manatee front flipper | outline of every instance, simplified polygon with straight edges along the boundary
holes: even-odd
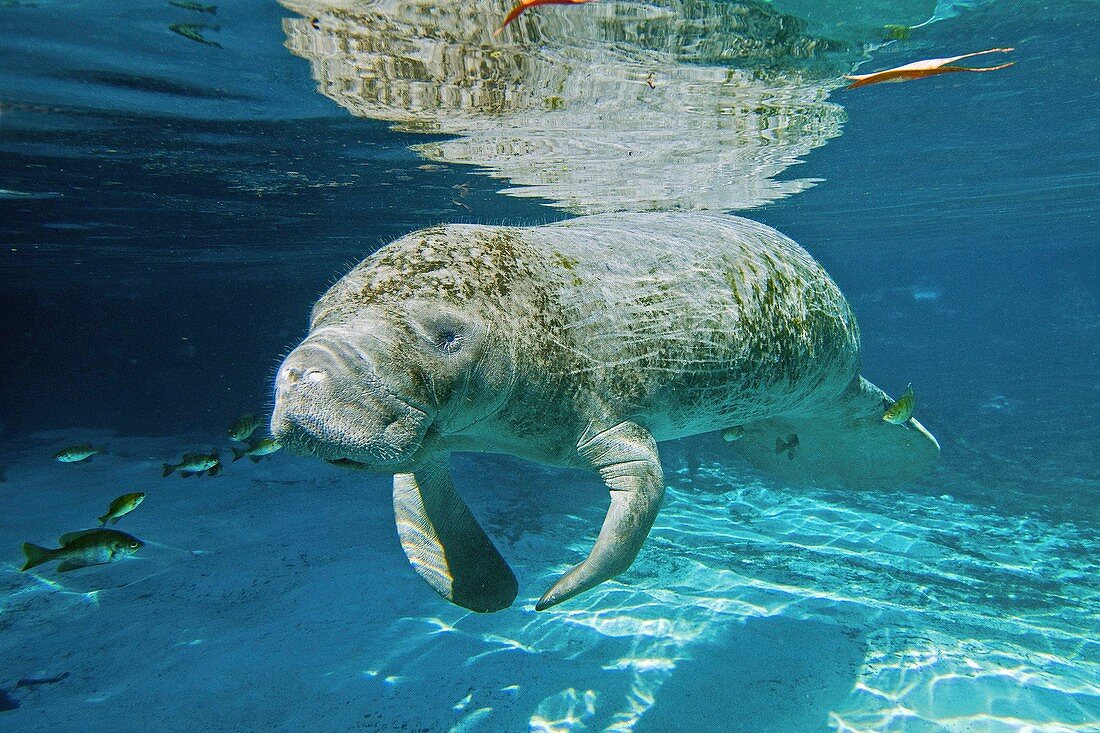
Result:
[[[610,490],[611,504],[595,544],[588,557],[565,574],[543,595],[536,605],[536,610],[543,610],[575,596],[623,572],[631,565],[647,536],[660,508],[664,492],[663,474],[659,461],[655,441],[648,431],[634,423],[624,422],[581,443],[577,450],[598,471]]]
[[[395,474],[393,485],[393,496],[396,524],[403,549],[415,570],[434,590],[453,603],[478,612],[490,612],[509,607],[518,592],[518,584],[512,571],[477,522],[455,489],[445,456],[440,456],[411,473]]]

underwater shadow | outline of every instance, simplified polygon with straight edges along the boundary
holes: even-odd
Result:
[[[727,733],[793,733],[828,731],[829,712],[842,706],[852,689],[865,654],[862,633],[825,622],[774,617],[748,619],[743,625],[731,625],[713,644],[697,646],[690,660],[681,661],[658,691],[653,707],[637,722],[634,733],[673,733],[680,731]]]

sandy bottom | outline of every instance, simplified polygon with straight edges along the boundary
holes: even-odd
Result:
[[[1100,731],[1100,547],[1094,532],[1026,517],[996,516],[939,492],[831,492],[784,488],[717,454],[685,462],[669,452],[667,501],[643,554],[628,574],[558,608],[536,614],[532,605],[558,574],[585,555],[607,501],[595,478],[490,456],[459,456],[454,463],[459,486],[520,579],[520,596],[513,608],[491,615],[472,614],[441,601],[409,568],[394,531],[388,479],[276,454],[260,463],[233,462],[220,477],[160,478],[160,462],[209,445],[69,431],[38,436],[8,448],[0,501],[0,727],[7,731],[576,731],[799,733],[803,731]],[[149,543],[134,560],[59,575],[49,566],[20,574],[20,542],[49,544],[64,532],[90,527],[115,495],[147,491],[146,502],[117,526]],[[111,453],[81,464],[56,464],[51,454],[72,442],[107,442]]]

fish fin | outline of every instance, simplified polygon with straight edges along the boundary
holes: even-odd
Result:
[[[180,471],[179,475],[180,475],[181,478],[186,478],[191,476],[194,475],[194,472],[186,471]]]
[[[223,464],[219,463],[206,471],[206,475],[209,477],[214,477],[218,475],[222,472],[223,468]]]
[[[253,455],[249,457],[252,463],[258,463],[261,461],[261,457]]]
[[[175,469],[175,467],[169,464],[165,463],[162,464],[163,468],[162,473],[162,477],[166,477],[170,475]]]
[[[244,457],[247,453],[247,449],[241,449],[233,445],[231,448],[234,456],[232,460],[234,462]]]
[[[915,419],[907,420],[902,429],[882,419],[883,391],[859,376],[834,403],[803,414],[789,414],[745,425],[745,436],[730,447],[761,470],[797,482],[848,487],[882,487],[904,483],[920,476],[934,464],[940,452],[937,440]],[[780,460],[780,454],[772,451],[770,442],[777,433],[798,435],[798,460]]]
[[[110,523],[115,526],[119,521],[121,517],[117,516],[110,519]]]
[[[26,561],[20,571],[25,571],[54,559],[58,551],[39,546],[25,541],[22,546],[22,550],[25,556]]]
[[[85,563],[71,560],[67,560],[60,563],[57,567],[57,572],[62,573],[89,566]]]
[[[83,536],[101,531],[97,528],[96,528],[71,532],[61,535],[58,540],[59,544],[64,547]]]
[[[393,498],[396,523],[401,544],[413,568],[437,593],[457,605],[479,612],[497,611],[510,606],[518,593],[518,583],[511,569],[480,526],[455,488],[445,455],[440,455],[417,469],[415,473],[394,474]]]

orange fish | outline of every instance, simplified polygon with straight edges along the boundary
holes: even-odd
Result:
[[[517,18],[525,11],[530,8],[541,5],[554,4],[583,4],[591,0],[520,0],[520,2],[511,9],[498,29],[494,30],[493,36],[499,35],[507,25]]]
[[[901,82],[949,72],[983,72],[999,70],[1014,65],[1013,61],[998,66],[979,68],[948,65],[966,58],[997,52],[1011,52],[1014,48],[995,48],[987,50],[946,58],[922,60],[894,68],[865,75],[846,75],[845,78],[854,81],[847,89],[852,89],[873,84],[888,82]]]

